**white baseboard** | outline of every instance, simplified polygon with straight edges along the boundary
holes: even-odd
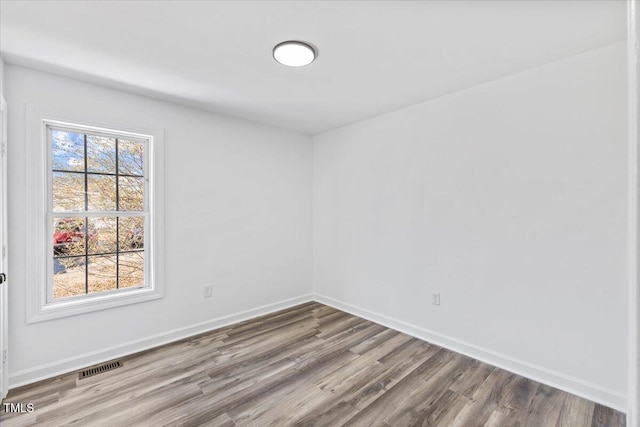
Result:
[[[618,410],[625,413],[627,409],[627,397],[623,394],[589,382],[487,349],[399,320],[347,303],[315,293],[313,300],[401,332],[459,353],[539,382]]]
[[[141,339],[91,352],[12,373],[9,376],[9,389],[17,387],[78,370],[113,359],[129,355],[205,332],[274,312],[307,302],[313,301],[313,296],[309,294],[285,300],[221,317],[204,322],[166,332]]]
[[[119,345],[11,373],[9,377],[9,385],[10,389],[85,368],[89,366],[132,354],[182,339],[240,322],[314,300],[335,308],[462,354],[517,374],[602,404],[622,412],[626,412],[627,399],[623,394],[540,366],[505,355],[441,334],[344,302],[318,294],[309,294],[221,317]]]

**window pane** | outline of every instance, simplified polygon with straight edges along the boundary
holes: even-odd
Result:
[[[56,218],[53,222],[53,249],[54,257],[65,257],[85,254],[85,218]]]
[[[119,288],[140,287],[144,286],[144,252],[135,252],[133,253],[121,253],[119,257]]]
[[[123,139],[118,139],[118,168],[120,174],[144,176],[144,165],[143,161],[144,155],[144,146],[143,142]]]
[[[52,178],[53,210],[57,212],[64,211],[83,211],[85,206],[84,179],[84,175],[77,173],[70,173],[54,172]]]
[[[124,177],[119,177],[119,210],[124,211],[144,211],[144,178]]]
[[[64,258],[54,258],[53,263],[53,298],[61,298],[85,294],[85,256],[80,257]]]
[[[59,170],[84,171],[84,135],[82,134],[56,130],[51,130],[52,140],[53,169]]]
[[[144,217],[119,217],[119,250],[124,251],[135,250],[144,248]]]
[[[103,175],[87,175],[88,193],[88,210],[116,211],[116,192],[115,177]]]
[[[92,172],[115,173],[116,167],[115,142],[115,138],[111,138],[89,135],[87,135],[87,171]]]
[[[116,265],[116,255],[112,255],[110,256],[92,256],[88,257],[89,262],[88,267],[88,287],[89,293],[96,293],[116,289],[116,276],[117,272]]]
[[[116,237],[117,233],[116,224],[117,222],[115,217],[96,217],[94,218],[88,218],[89,224],[89,254],[112,253],[116,253]]]

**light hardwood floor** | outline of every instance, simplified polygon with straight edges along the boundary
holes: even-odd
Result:
[[[314,302],[227,327],[121,359],[124,367],[80,380],[77,372],[9,391],[5,402],[34,404],[35,412],[20,414],[6,413],[0,408],[0,424],[4,427],[34,425],[61,426],[71,425],[90,426],[279,426],[283,425],[366,426],[572,426],[625,426],[625,415],[608,408],[326,306]]]

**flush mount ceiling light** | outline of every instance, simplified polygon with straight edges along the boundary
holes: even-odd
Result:
[[[281,64],[292,67],[300,67],[305,66],[314,61],[317,55],[316,49],[310,44],[300,41],[291,40],[280,43],[275,46],[273,50],[273,56],[275,60]]]

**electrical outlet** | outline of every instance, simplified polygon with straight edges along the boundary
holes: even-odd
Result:
[[[212,297],[213,293],[213,285],[211,284],[205,284],[204,287],[204,298],[208,298]]]
[[[432,304],[435,305],[440,305],[440,293],[432,293]]]

